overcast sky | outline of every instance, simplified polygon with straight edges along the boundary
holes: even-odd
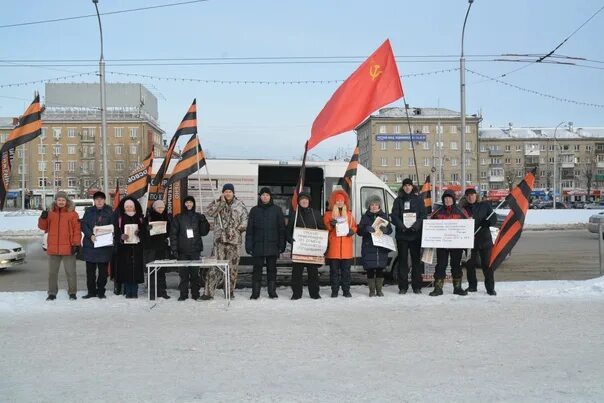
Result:
[[[402,80],[407,102],[414,107],[443,107],[459,111],[459,59],[462,22],[468,5],[467,0],[380,1],[352,0],[340,1],[318,0],[291,1],[277,0],[211,0],[184,5],[102,16],[108,73],[133,73],[161,77],[192,78],[200,80],[257,81],[343,80],[388,37],[391,41],[398,65]],[[573,121],[576,127],[604,126],[604,108],[575,103],[604,104],[604,10],[595,16],[556,51],[555,55],[586,58],[590,61],[574,60],[578,66],[495,61],[503,54],[545,54],[551,51],[604,5],[601,0],[475,0],[466,27],[465,51],[468,69],[542,95],[525,91],[467,72],[467,113],[483,112],[483,126],[555,126],[561,121]],[[300,155],[314,119],[339,84],[332,82],[309,84],[278,84],[210,83],[130,77],[108,74],[108,82],[143,82],[159,99],[160,124],[170,137],[193,99],[197,97],[199,130],[202,146],[215,157],[289,158]],[[76,73],[93,73],[98,70],[99,42],[97,17],[40,24],[0,28],[0,116],[20,115],[36,90],[43,93],[44,85],[5,86],[9,84],[60,77]],[[95,14],[92,0],[30,1],[3,0],[0,25]],[[171,3],[176,0],[99,0],[101,13]],[[353,132],[323,142],[312,151],[326,159],[340,147],[350,147],[356,142]],[[146,61],[144,65],[128,66],[116,59],[170,59],[165,61]],[[215,58],[219,60],[189,61],[197,65],[156,65],[183,63],[185,58]],[[92,74],[67,81],[94,82],[99,79]],[[28,67],[35,63],[17,60],[42,60],[42,66]],[[243,62],[220,58],[253,58]],[[276,57],[267,65],[261,58]],[[314,61],[294,57],[319,57]],[[569,99],[565,103],[547,96]],[[413,74],[443,71],[425,76]],[[402,99],[392,105],[403,106]],[[549,58],[560,62],[570,59]],[[68,60],[91,60],[77,63]]]

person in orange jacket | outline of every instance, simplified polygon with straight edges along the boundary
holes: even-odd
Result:
[[[58,272],[62,261],[68,282],[68,292],[70,300],[75,300],[77,289],[76,264],[76,256],[79,250],[81,242],[81,233],[78,213],[74,211],[74,205],[65,192],[59,191],[55,196],[55,200],[49,210],[43,210],[38,222],[38,227],[48,234],[47,251],[49,258],[48,294],[47,301],[55,300],[58,289]]]
[[[341,286],[344,297],[351,297],[350,289],[351,281],[351,267],[353,256],[353,237],[357,230],[357,226],[356,221],[351,212],[349,195],[343,190],[340,189],[333,191],[330,197],[328,209],[324,217],[324,223],[326,228],[329,232],[328,241],[328,247],[326,257],[329,261],[330,269],[330,280],[332,292],[331,297],[334,298],[338,296],[340,286]],[[348,228],[348,231],[344,234],[338,234],[338,227],[340,230]]]

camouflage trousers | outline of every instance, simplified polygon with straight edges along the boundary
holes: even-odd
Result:
[[[215,242],[213,248],[212,256],[219,260],[225,260],[229,262],[230,285],[231,295],[232,297],[236,286],[238,270],[238,265],[240,260],[239,245],[227,244],[219,242]],[[205,281],[204,295],[214,297],[217,288],[224,280],[224,275],[218,268],[210,268],[206,270]]]

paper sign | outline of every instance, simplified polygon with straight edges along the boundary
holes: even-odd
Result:
[[[391,236],[383,234],[379,235],[377,233],[373,233],[371,234],[373,245],[377,247],[381,247],[394,251],[396,251],[396,245],[393,238]]]
[[[328,240],[328,231],[312,229],[301,228],[295,227],[293,235],[294,240],[292,248],[292,262],[302,263],[324,264],[324,254],[327,248]]]
[[[416,213],[403,213],[403,223],[406,228],[410,228],[415,224],[416,220]]]
[[[97,236],[105,234],[112,234],[114,231],[114,226],[112,225],[105,225],[103,226],[95,226],[93,229],[93,233],[96,237]]]
[[[124,227],[124,232],[127,236],[128,234],[128,239],[123,242],[126,244],[137,244],[141,241],[136,233],[138,230],[138,224],[125,224]]]
[[[340,237],[347,236],[348,236],[350,229],[347,220],[344,218],[340,217],[336,219],[337,221],[335,228],[336,228],[336,236]]]
[[[421,247],[425,248],[436,248],[459,249],[473,248],[474,244],[474,219],[425,219],[423,222],[422,239]]]
[[[433,248],[425,248],[427,249],[423,249],[422,258],[421,256],[421,261],[427,264],[433,264],[434,256],[435,249]]]
[[[388,226],[390,223],[386,220],[381,217],[377,216],[374,221],[372,225],[372,226],[375,230],[375,234],[379,236],[383,235],[382,234],[381,227],[384,226]]]
[[[167,231],[167,221],[152,221],[148,223],[151,225],[150,236],[152,236],[161,234],[165,234]]]
[[[102,234],[96,235],[95,236],[94,248],[98,248],[113,245],[113,234],[111,233],[106,233]]]

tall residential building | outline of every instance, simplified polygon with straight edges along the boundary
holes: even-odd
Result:
[[[587,189],[590,188],[591,198],[600,197],[600,191],[604,186],[604,127],[577,127],[570,124],[564,126],[547,128],[541,127],[517,128],[512,126],[501,128],[480,128],[479,139],[479,180],[481,190],[509,189],[518,184],[527,171],[537,167],[535,188],[543,193],[553,194],[555,181],[556,194],[562,194],[562,199],[571,201],[587,199]]]
[[[54,192],[63,190],[73,197],[88,197],[95,191],[103,188],[101,122],[99,86],[95,84],[47,84],[45,94],[45,110],[42,116],[43,122],[42,136],[18,148],[13,159],[10,184],[10,197],[20,197],[21,189],[25,188],[32,193],[31,206],[38,206],[44,194],[48,204]],[[157,98],[141,84],[107,84],[107,144],[109,180],[109,188],[114,189],[119,178],[120,188],[125,189],[126,179],[131,170],[148,155],[153,145],[155,156],[162,156],[164,131],[158,125]],[[4,143],[12,126],[6,118],[0,121],[0,143]],[[25,170],[25,184],[21,183],[23,167]]]
[[[416,184],[421,185],[428,175],[432,175],[432,182],[438,187],[461,188],[461,165],[465,162],[466,170],[466,185],[476,184],[478,179],[477,138],[481,115],[466,116],[466,127],[465,144],[461,144],[461,114],[445,108],[409,108],[409,122],[404,108],[381,108],[377,114],[371,116],[356,128],[360,151],[359,162],[376,174],[393,189],[398,189],[403,179],[410,176]],[[466,147],[465,161],[461,161],[462,147]],[[415,160],[413,155],[415,150]]]

